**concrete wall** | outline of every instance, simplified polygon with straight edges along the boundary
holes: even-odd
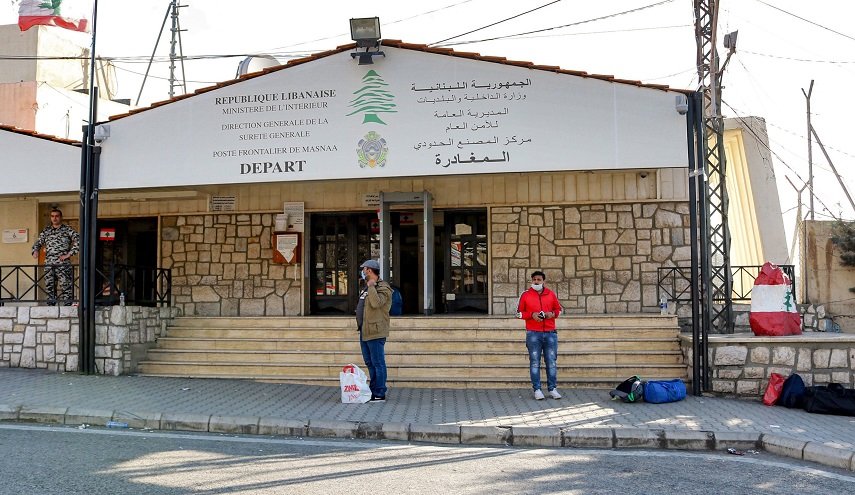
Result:
[[[833,222],[827,221],[805,221],[802,242],[802,258],[805,270],[804,277],[805,303],[824,306],[826,313],[834,319],[844,333],[855,333],[855,294],[848,289],[855,287],[855,267],[845,267],[840,264],[840,252],[831,241]]]
[[[727,162],[727,185],[729,201],[728,218],[732,241],[730,257],[732,265],[761,265],[767,261],[785,265],[788,261],[788,252],[773,162],[769,149],[765,120],[757,117],[725,119],[724,145]]]
[[[840,383],[849,388],[855,383],[855,337],[841,334],[810,334],[788,337],[755,337],[752,333],[721,336],[711,336],[709,343],[709,361],[712,372],[711,379],[712,391],[724,395],[756,398],[764,393],[771,373],[778,373],[787,376],[797,372],[807,385],[824,385],[831,382]],[[681,346],[689,377],[692,377],[693,354],[691,336],[682,335]]]
[[[36,368],[64,372],[74,372],[79,370],[78,354],[79,332],[78,307],[63,307],[38,306],[34,307],[7,307],[0,307],[0,341],[2,348],[0,355],[0,367],[25,368]],[[114,306],[96,310],[96,335],[95,360],[98,373],[114,376],[136,372],[136,362],[142,350],[153,346],[157,338],[165,334],[167,322],[179,314],[176,308],[159,308]]]

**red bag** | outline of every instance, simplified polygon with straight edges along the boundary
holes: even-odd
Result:
[[[778,400],[781,394],[785,378],[783,375],[776,373],[771,373],[766,391],[763,396],[763,404],[767,406],[773,406]]]

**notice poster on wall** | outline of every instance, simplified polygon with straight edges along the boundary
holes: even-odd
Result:
[[[2,243],[28,243],[28,229],[4,229],[2,232]]]
[[[283,212],[287,217],[287,227],[285,230],[288,232],[304,232],[304,202],[284,202]]]
[[[275,249],[277,253],[281,258],[283,263],[291,264],[299,262],[298,250],[299,246],[299,234],[277,234],[275,237]],[[274,261],[279,261],[278,259],[274,259]]]

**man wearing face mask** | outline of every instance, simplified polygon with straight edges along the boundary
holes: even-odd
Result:
[[[536,400],[543,400],[545,396],[541,389],[540,364],[542,356],[546,366],[548,394],[554,399],[558,399],[562,397],[557,388],[557,356],[558,342],[555,322],[562,310],[556,294],[545,286],[545,274],[541,271],[534,271],[531,275],[531,287],[521,294],[516,317],[526,320],[526,346],[528,350],[530,363],[530,377]]]
[[[387,388],[386,383],[387,374],[385,358],[385,341],[389,334],[390,318],[390,310],[392,303],[392,288],[388,283],[380,279],[380,265],[378,261],[369,259],[360,266],[362,278],[365,282],[365,287],[360,293],[356,314],[357,326],[360,333],[360,344],[365,364],[368,369],[372,396],[369,402],[385,402]]]

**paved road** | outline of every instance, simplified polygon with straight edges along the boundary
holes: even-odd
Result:
[[[490,494],[494,493],[679,494],[842,494],[855,492],[855,475],[763,453],[742,457],[722,454],[629,450],[529,449],[418,445],[390,442],[278,439],[200,434],[141,432],[0,424],[1,494],[164,494],[187,493],[214,494],[237,493],[260,494],[302,493],[309,494],[345,493],[350,494]]]

